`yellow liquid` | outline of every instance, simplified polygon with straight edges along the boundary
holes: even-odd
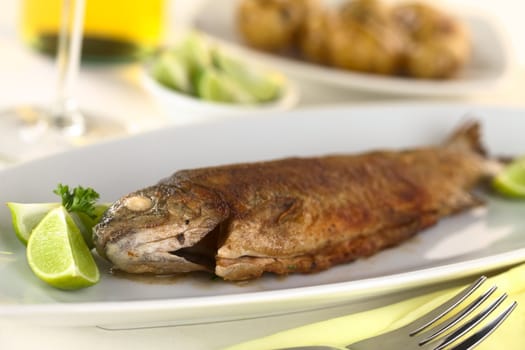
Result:
[[[86,0],[82,56],[86,58],[99,59],[117,59],[138,58],[151,52],[162,43],[165,18],[165,0]],[[52,54],[56,53],[57,40],[60,23],[60,16],[63,0],[23,0],[21,6],[21,31],[24,41],[43,52]]]

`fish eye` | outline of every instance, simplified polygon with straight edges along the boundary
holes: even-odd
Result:
[[[190,220],[188,219],[187,219],[184,221],[185,225],[189,225],[190,224]]]
[[[125,203],[125,207],[130,210],[136,212],[141,211],[145,211],[151,209],[153,206],[153,202],[150,198],[142,196],[138,195],[140,196],[134,196],[126,198]]]

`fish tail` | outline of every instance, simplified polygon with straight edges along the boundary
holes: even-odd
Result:
[[[479,121],[471,120],[463,124],[453,132],[445,142],[446,147],[449,147],[469,152],[473,152],[486,157],[487,153],[485,148],[482,143],[481,138],[481,125]]]

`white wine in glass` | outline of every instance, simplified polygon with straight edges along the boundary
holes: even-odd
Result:
[[[156,51],[163,42],[167,23],[169,9],[167,0],[87,0],[84,17],[82,52],[82,59],[104,63],[113,62],[131,61],[142,58]],[[25,43],[38,51],[49,54],[55,54],[59,35],[59,10],[63,0],[20,0],[20,32]]]
[[[58,40],[56,64],[57,68],[57,81],[55,99],[49,106],[15,106],[0,112],[0,161],[7,162],[15,162],[27,160],[46,154],[66,149],[75,145],[84,143],[88,140],[116,136],[126,131],[123,125],[111,120],[84,114],[79,108],[73,94],[73,86],[78,74],[82,43],[83,23],[85,7],[85,0],[62,0],[60,29],[58,35]]]

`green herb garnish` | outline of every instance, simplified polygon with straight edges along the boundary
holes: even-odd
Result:
[[[67,211],[72,212],[83,213],[93,219],[97,218],[97,214],[95,208],[95,204],[99,198],[99,194],[92,188],[85,188],[81,186],[76,187],[70,190],[68,185],[64,185],[59,183],[57,187],[53,192],[61,197],[63,206],[65,207]]]

